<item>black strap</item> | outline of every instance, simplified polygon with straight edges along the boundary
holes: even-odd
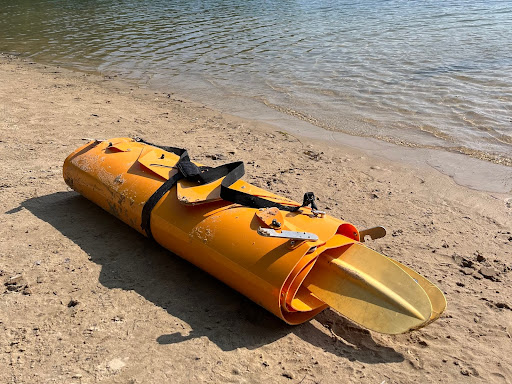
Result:
[[[315,202],[315,196],[313,192],[306,192],[304,195],[303,199],[303,203],[302,206],[307,206],[311,205],[311,208],[314,210],[318,210],[318,209]]]
[[[151,213],[153,209],[160,200],[168,191],[174,187],[179,180],[183,178],[183,175],[180,173],[176,173],[162,184],[153,194],[146,202],[143,207],[141,217],[141,227],[146,233],[149,238],[153,239],[150,223],[150,219]]]
[[[292,212],[298,211],[302,207],[311,205],[312,209],[317,209],[313,192],[308,192],[304,195],[303,206],[293,206],[285,205],[240,191],[229,188],[233,184],[243,176],[245,172],[243,162],[239,161],[219,166],[214,168],[210,167],[199,167],[191,162],[187,150],[175,147],[155,145],[140,138],[135,138],[135,141],[156,147],[180,156],[176,166],[178,172],[163,183],[146,202],[143,208],[141,219],[142,219],[141,226],[149,238],[153,238],[150,225],[150,218],[152,210],[164,195],[177,184],[180,179],[185,179],[197,182],[199,184],[207,184],[224,177],[221,183],[220,197],[224,200],[252,208],[261,208],[276,207],[281,210]]]

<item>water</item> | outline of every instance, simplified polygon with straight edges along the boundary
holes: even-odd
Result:
[[[134,1],[0,0],[0,51],[21,53],[38,61],[112,74],[118,74],[153,88],[184,93],[189,97],[227,111],[254,116],[255,104],[294,115],[326,129],[373,137],[404,144],[448,149],[512,166],[512,5],[511,1],[375,0],[348,1],[308,0],[218,0]]]

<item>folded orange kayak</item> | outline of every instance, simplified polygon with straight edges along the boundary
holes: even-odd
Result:
[[[359,325],[375,331],[393,334],[406,332],[423,326],[437,319],[446,307],[446,301],[441,291],[425,278],[408,268],[366,247],[359,231],[351,224],[318,211],[313,193],[306,194],[301,204],[242,181],[243,163],[237,162],[211,168],[190,161],[187,152],[179,148],[156,146],[140,139],[116,138],[105,141],[92,141],[75,151],[65,160],[63,170],[64,179],[69,186],[146,236],[219,279],[290,324],[300,324],[330,306]]]

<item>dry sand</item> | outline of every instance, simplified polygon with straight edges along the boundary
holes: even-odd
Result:
[[[457,185],[449,178],[432,169],[378,160],[351,148],[311,141],[253,122],[229,116],[171,95],[136,89],[112,79],[45,66],[3,56],[0,60],[0,234],[0,383],[200,383],[370,383],[449,382],[512,383],[512,233],[512,195],[475,191]],[[368,245],[408,265],[438,284],[447,296],[448,309],[438,321],[419,331],[399,336],[380,335],[363,330],[328,309],[306,324],[290,327],[213,278],[150,241],[66,187],[61,175],[62,160],[87,137],[103,138],[138,135],[152,142],[188,148],[193,159],[211,166],[234,160],[245,160],[248,181],[295,199],[312,189],[328,213],[354,223],[359,228],[381,224],[387,227],[389,235]]]

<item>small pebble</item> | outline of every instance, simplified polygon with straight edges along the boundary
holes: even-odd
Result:
[[[483,276],[488,279],[492,279],[496,278],[499,274],[499,270],[498,272],[496,269],[489,267],[482,267],[479,271],[479,273]]]
[[[71,299],[67,305],[69,308],[74,307],[80,303],[76,300],[72,299],[72,301]]]
[[[113,371],[117,371],[123,368],[126,364],[121,359],[117,358],[116,358],[107,363],[107,368]]]

